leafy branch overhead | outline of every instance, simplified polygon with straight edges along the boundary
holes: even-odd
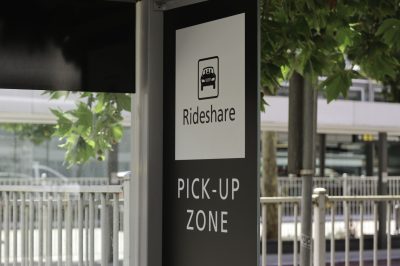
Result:
[[[130,112],[130,95],[118,93],[92,93],[84,92],[79,94],[79,99],[76,103],[76,108],[72,110],[66,111],[55,109],[50,110],[57,118],[56,130],[54,134],[60,138],[64,143],[59,146],[66,150],[65,160],[69,166],[85,163],[91,158],[96,158],[104,161],[106,152],[111,149],[112,145],[119,142],[123,136],[123,119],[122,112],[126,111]],[[62,97],[69,97],[59,92],[48,92],[53,100]]]
[[[319,77],[326,77],[325,81],[318,87],[325,92],[328,102],[341,96],[346,97],[352,78],[363,76],[377,80],[384,83],[399,79],[400,74],[399,60],[400,56],[400,0],[375,1],[369,0],[349,0],[345,1],[329,0],[261,0],[261,35],[262,43],[261,74],[263,92],[274,94],[283,80],[289,79],[292,73],[296,71],[317,85]]]

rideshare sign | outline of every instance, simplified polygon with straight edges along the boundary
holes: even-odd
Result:
[[[165,12],[164,28],[164,120],[163,261],[163,266],[215,266],[228,265],[232,266],[257,265],[259,254],[259,238],[258,145],[259,141],[258,62],[258,1],[228,0],[212,0],[172,10]]]
[[[175,160],[183,160],[245,158],[245,30],[245,13],[240,14],[176,30],[176,40],[175,119]]]

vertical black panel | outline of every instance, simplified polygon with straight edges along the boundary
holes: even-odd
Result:
[[[189,6],[165,12],[164,29],[164,158],[163,198],[163,266],[215,266],[228,265],[232,266],[257,265],[259,254],[259,122],[258,81],[258,1],[222,0],[215,0]],[[223,159],[175,160],[175,142],[176,56],[176,30],[236,15],[245,13],[245,153],[244,158]],[[237,194],[235,200],[222,200],[218,196],[211,195],[209,199],[194,199],[192,194],[188,199],[184,197],[177,199],[178,178],[183,178],[193,183],[197,177],[200,182],[210,179],[207,186],[210,194],[214,190],[218,190],[220,179],[232,181],[232,177],[240,180],[240,190]],[[203,230],[187,230],[190,214],[187,210],[210,212],[220,214],[222,210],[228,212],[227,233],[216,232],[207,228]]]

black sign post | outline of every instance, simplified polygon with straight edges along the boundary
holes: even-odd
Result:
[[[258,85],[258,1],[228,0],[212,0],[164,12],[164,153],[163,202],[163,266],[230,266],[257,265],[259,260],[259,112]]]

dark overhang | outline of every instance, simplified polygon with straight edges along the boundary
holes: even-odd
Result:
[[[1,1],[0,6],[0,88],[23,89],[72,90],[126,92],[134,92],[134,66],[135,6],[133,1],[68,0],[32,0],[28,1]]]

